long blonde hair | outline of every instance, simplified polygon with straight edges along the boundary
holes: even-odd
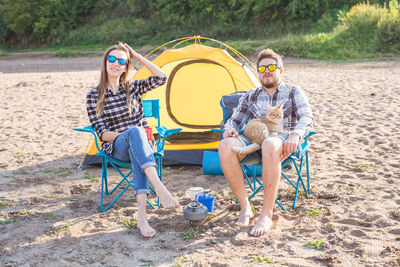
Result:
[[[98,96],[96,108],[96,116],[99,117],[104,109],[106,90],[109,84],[107,70],[106,65],[107,67],[107,62],[109,53],[114,50],[120,50],[126,52],[128,56],[126,67],[126,70],[120,77],[119,83],[122,84],[126,92],[126,101],[128,108],[129,114],[131,111],[131,104],[129,90],[129,82],[127,79],[128,73],[131,67],[132,63],[128,49],[119,41],[118,45],[114,45],[108,48],[105,52],[102,58],[102,65],[100,79],[99,83],[97,87],[98,92]]]

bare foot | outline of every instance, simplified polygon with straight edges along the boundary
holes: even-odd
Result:
[[[248,208],[242,209],[241,210],[239,216],[239,220],[238,218],[237,223],[243,225],[247,226],[252,218],[254,218],[254,215],[252,211],[250,206],[246,207]]]
[[[156,233],[156,232],[148,223],[147,219],[145,220],[138,220],[138,224],[137,226],[139,229],[141,233],[144,237],[149,238],[153,237]]]
[[[160,199],[161,204],[163,207],[168,209],[175,208],[179,206],[179,202],[174,198],[166,188],[163,188],[157,192],[157,194]]]
[[[266,233],[271,227],[272,225],[272,219],[265,215],[261,215],[258,220],[256,224],[254,225],[249,234],[252,236],[259,237]]]

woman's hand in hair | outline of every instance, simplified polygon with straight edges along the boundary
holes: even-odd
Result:
[[[131,58],[137,60],[137,61],[141,61],[142,56],[130,47],[128,44],[124,43],[124,45],[128,50]]]

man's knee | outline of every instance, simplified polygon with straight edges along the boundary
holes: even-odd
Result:
[[[229,153],[233,153],[232,151],[232,147],[241,145],[240,141],[235,138],[225,138],[227,139],[222,139],[219,143],[218,148],[218,152],[221,154]]]
[[[262,155],[264,158],[271,159],[279,159],[280,157],[281,152],[282,148],[282,143],[280,140],[268,139],[262,143]]]

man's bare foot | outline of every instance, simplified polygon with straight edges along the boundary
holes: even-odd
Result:
[[[142,220],[138,219],[138,223],[137,227],[138,227],[141,233],[144,237],[149,238],[153,237],[156,233],[156,232],[149,224],[147,220],[148,219]]]
[[[258,237],[263,235],[264,234],[269,230],[272,225],[272,219],[265,215],[260,215],[260,216],[256,224],[254,225],[249,234],[252,236]]]
[[[254,215],[251,209],[250,204],[249,206],[243,209],[241,209],[239,216],[239,220],[238,218],[237,223],[243,225],[247,226],[252,218],[254,218]]]

